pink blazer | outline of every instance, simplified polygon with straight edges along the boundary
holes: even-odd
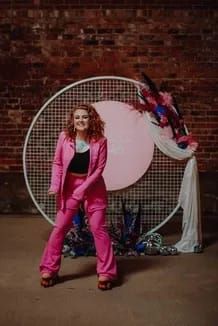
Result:
[[[74,155],[75,151],[75,142],[66,137],[65,131],[61,131],[57,144],[53,161],[52,170],[51,185],[49,190],[59,193],[62,198],[63,194],[64,184],[69,164]],[[90,143],[90,160],[87,177],[81,186],[75,189],[75,190],[71,196],[78,200],[83,200],[86,191],[100,179],[103,179],[102,174],[106,164],[107,156],[107,139],[104,137],[97,141],[92,140]]]

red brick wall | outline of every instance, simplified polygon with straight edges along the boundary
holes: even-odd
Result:
[[[1,117],[0,132],[1,138],[0,149],[1,155],[0,172],[22,171],[22,149],[26,133],[35,114],[48,98],[63,87],[82,78],[101,75],[115,75],[136,78],[142,70],[158,83],[165,82],[169,90],[175,95],[183,112],[188,127],[200,144],[197,155],[200,171],[218,170],[218,112],[217,107],[218,97],[217,93],[218,71],[218,5],[217,1],[191,0],[176,1],[172,0],[158,1],[126,0],[122,1],[92,0],[74,1],[62,0],[0,0],[0,107]]]

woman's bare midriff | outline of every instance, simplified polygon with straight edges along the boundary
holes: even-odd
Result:
[[[78,177],[82,177],[87,176],[87,173],[83,174],[71,172],[67,172],[71,175],[78,176]]]

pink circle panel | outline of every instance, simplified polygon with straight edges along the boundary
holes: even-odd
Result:
[[[152,161],[154,149],[154,143],[148,131],[144,116],[127,104],[116,101],[103,101],[92,104],[105,122],[105,135],[108,140],[108,160],[103,174],[106,184],[108,190],[119,190],[127,187],[133,184],[142,177],[147,170]]]

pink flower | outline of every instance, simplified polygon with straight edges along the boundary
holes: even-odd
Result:
[[[158,104],[154,97],[153,98],[150,94],[147,98],[147,100],[152,107],[155,108],[157,105]]]
[[[190,134],[184,136],[180,136],[177,140],[177,143],[184,142],[186,142],[190,149],[194,151],[197,149],[198,145],[198,144],[193,138],[191,133],[188,133]]]
[[[197,147],[198,147],[198,143],[194,141],[190,143],[189,146],[192,151],[196,151]]]
[[[164,92],[159,92],[161,101],[161,104],[168,107],[172,106],[172,97],[170,93]]]

